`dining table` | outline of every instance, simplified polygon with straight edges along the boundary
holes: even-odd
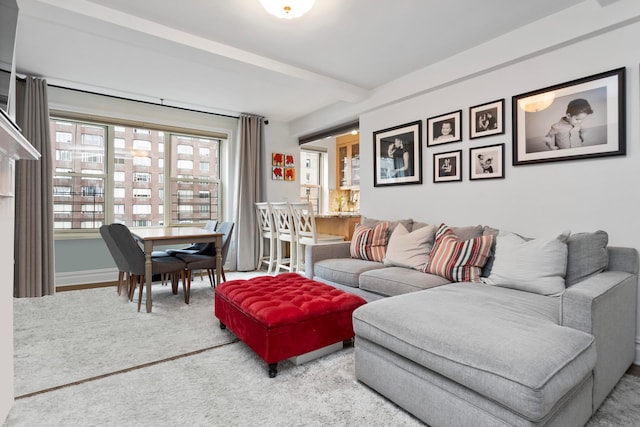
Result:
[[[146,305],[146,310],[149,314],[152,310],[152,254],[154,247],[178,244],[214,243],[216,259],[216,266],[215,273],[216,283],[220,283],[221,277],[222,255],[222,233],[208,231],[203,228],[188,226],[160,226],[156,227],[148,227],[132,228],[131,231],[134,238],[142,244],[145,257]]]

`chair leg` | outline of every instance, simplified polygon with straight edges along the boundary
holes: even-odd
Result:
[[[260,270],[261,269],[264,258],[264,237],[260,234],[259,240],[259,244],[258,257],[256,270]]]
[[[143,275],[139,275],[141,276],[138,276],[139,285],[139,289],[138,308],[138,312],[140,312],[142,299],[143,289],[145,281]]]
[[[190,284],[191,284],[192,274],[192,270],[188,269],[186,274],[187,280],[183,280],[183,290],[185,302],[187,304],[189,304]]]
[[[124,277],[124,273],[123,271],[119,271],[118,276],[117,293],[120,297],[121,294]]]
[[[129,279],[129,283],[128,292],[129,301],[132,301],[137,283],[137,275],[130,275]]]
[[[269,258],[268,263],[269,261],[268,267],[267,274],[271,274],[272,273],[275,261],[275,255],[274,250],[275,252],[274,241],[275,240],[272,236],[269,240]]]

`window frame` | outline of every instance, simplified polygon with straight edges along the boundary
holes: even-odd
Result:
[[[137,123],[113,118],[97,117],[86,114],[70,113],[52,110],[49,117],[50,121],[72,122],[77,125],[97,126],[106,128],[104,139],[104,151],[102,157],[105,172],[101,174],[91,174],[60,172],[53,171],[54,176],[69,177],[80,176],[90,178],[103,178],[102,184],[104,191],[104,199],[103,210],[95,210],[104,214],[103,224],[114,223],[115,213],[113,208],[117,205],[122,205],[121,201],[116,201],[114,194],[115,187],[123,187],[123,181],[114,181],[115,173],[115,166],[117,157],[115,140],[120,139],[115,137],[115,129],[119,127],[128,127],[134,129],[134,140],[144,134],[136,131],[147,129],[164,132],[166,136],[163,146],[164,162],[162,175],[171,174],[171,135],[217,140],[218,176],[210,180],[219,187],[219,195],[216,209],[218,220],[222,220],[223,204],[222,194],[223,178],[222,170],[227,166],[223,164],[223,146],[229,142],[229,135],[197,129],[182,128],[150,123]],[[54,228],[54,239],[61,239],[94,238],[99,237],[99,227],[94,228]],[[165,192],[160,205],[164,220],[163,223],[169,226],[185,226],[204,225],[206,220],[184,224],[179,222],[172,222],[171,213],[171,191]],[[124,185],[125,191],[133,192],[133,186],[125,181]],[[143,221],[132,216],[130,226],[134,228],[134,223]],[[51,143],[57,144],[57,133],[54,133]],[[215,163],[213,154],[208,157],[210,163]],[[80,141],[80,144],[95,147],[93,144]],[[170,188],[165,176],[164,183],[164,188]],[[125,212],[132,214],[125,206]],[[145,200],[145,198],[139,198],[135,200]]]

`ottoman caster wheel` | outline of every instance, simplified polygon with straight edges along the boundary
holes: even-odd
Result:
[[[277,363],[271,363],[273,364],[269,364],[269,370],[268,372],[269,378],[275,378],[277,375]]]
[[[221,322],[219,323],[220,329],[224,330],[226,329],[226,325],[223,323]]]

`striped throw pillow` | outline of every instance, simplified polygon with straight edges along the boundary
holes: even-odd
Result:
[[[426,271],[427,273],[431,273],[448,279],[455,282],[480,282],[480,275],[482,267],[485,265],[490,255],[494,241],[494,235],[486,235],[463,241],[445,224],[441,224],[436,233],[435,242]]]
[[[350,250],[351,257],[371,261],[383,262],[385,257],[388,240],[388,231],[389,223],[385,221],[378,224],[373,228],[365,226],[361,224],[357,224],[351,241]]]

